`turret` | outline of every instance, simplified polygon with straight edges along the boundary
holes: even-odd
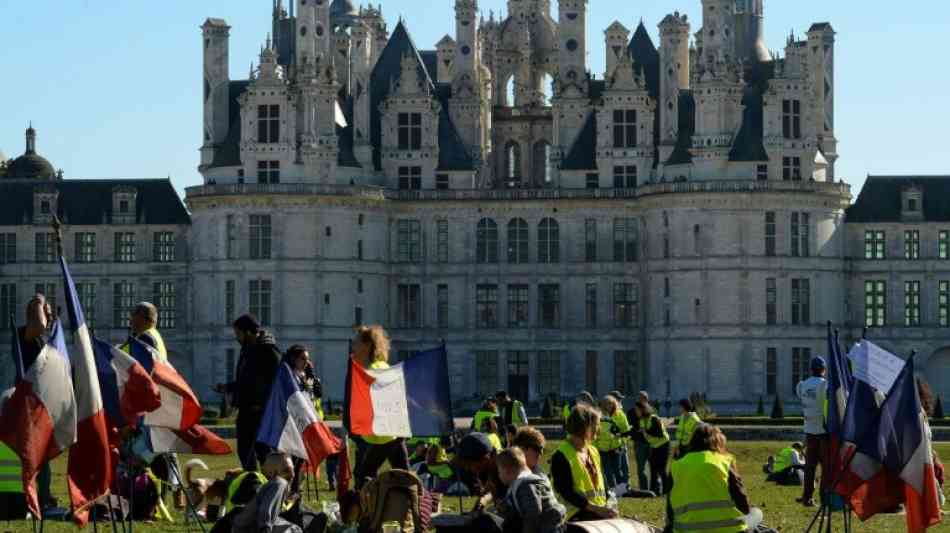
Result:
[[[215,147],[224,142],[228,132],[229,124],[229,37],[230,27],[223,19],[208,18],[202,26],[203,46],[203,86],[204,108],[203,135],[201,166],[210,165],[214,158]]]
[[[455,4],[456,18],[456,43],[458,52],[454,72],[455,77],[467,74],[474,79],[474,74],[479,63],[479,46],[477,16],[478,5],[476,0],[456,0]]]
[[[764,19],[763,0],[739,0],[736,5],[735,47],[737,58],[748,63],[769,61],[771,56],[765,43],[764,32]]]
[[[606,68],[604,76],[605,79],[609,78],[613,73],[620,60],[626,52],[630,36],[630,31],[622,24],[618,21],[614,21],[605,31],[605,38]]]
[[[588,0],[559,0],[559,23],[558,30],[559,52],[559,75],[564,83],[581,80],[586,76],[587,44],[587,20]]]
[[[331,49],[331,32],[329,24],[329,3],[325,0],[295,0],[297,4],[297,32],[296,39],[297,63],[302,70],[313,67],[319,57],[328,57]]]
[[[819,147],[828,163],[827,176],[829,181],[833,181],[835,175],[834,170],[835,162],[838,158],[837,149],[837,142],[834,132],[834,94],[835,88],[834,61],[835,32],[829,23],[815,23],[808,31],[808,41],[810,77],[814,92],[816,104],[815,109],[816,115],[814,124],[818,137]]]
[[[736,17],[735,10],[736,0],[702,0],[703,12],[702,43],[700,63],[709,68],[713,68],[717,63],[724,62],[728,63],[736,60],[737,56],[735,49],[735,31]]]
[[[660,82],[659,95],[660,117],[660,163],[668,161],[679,136],[679,100],[680,92],[690,88],[690,58],[689,41],[690,25],[686,16],[676,12],[665,17],[659,25],[661,45],[659,50],[660,58]]]
[[[350,94],[351,88],[351,36],[347,30],[341,27],[334,31],[333,40],[336,52],[332,55],[336,72],[339,78],[340,84],[344,89],[346,94]]]
[[[453,80],[453,75],[455,60],[457,53],[457,47],[456,43],[449,35],[445,35],[436,45],[438,63],[436,76],[439,83],[449,83]]]

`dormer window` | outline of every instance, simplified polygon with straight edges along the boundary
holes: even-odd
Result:
[[[137,191],[134,187],[124,186],[119,186],[113,189],[112,220],[112,224],[134,224],[136,215],[136,205]]]
[[[34,191],[33,205],[34,213],[34,224],[44,224],[49,223],[51,218],[57,211],[58,192],[54,189],[48,188],[40,188]]]
[[[43,215],[49,215],[50,213],[50,202],[47,200],[43,200],[40,204],[40,213]]]
[[[119,203],[119,213],[122,214],[128,214],[129,210],[129,204],[127,200],[121,200]]]
[[[903,190],[901,194],[902,219],[919,220],[923,218],[923,190],[915,186],[910,186]]]

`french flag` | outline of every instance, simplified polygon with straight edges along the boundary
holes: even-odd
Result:
[[[83,311],[65,259],[59,257],[64,279],[66,302],[76,346],[75,355],[72,359],[77,415],[77,441],[70,449],[67,470],[67,478],[74,520],[78,525],[83,526],[88,522],[90,508],[95,500],[108,493],[112,480],[111,456],[103,398],[101,392],[91,334],[84,319]]]
[[[906,364],[883,404],[871,430],[856,444],[858,453],[865,454],[877,461],[887,477],[886,487],[895,492],[882,494],[876,490],[864,492],[861,496],[865,499],[866,507],[875,511],[884,509],[896,500],[905,504],[907,531],[911,533],[921,533],[941,522],[941,516],[937,483],[933,461],[930,433],[926,415],[922,410],[915,378],[915,363],[912,357]]]
[[[179,430],[166,428],[145,426],[144,430],[147,435],[150,449],[154,454],[173,453],[180,453],[198,455],[228,455],[232,453],[232,449],[227,442],[206,428],[200,425],[195,425],[186,430]]]
[[[822,475],[829,475],[833,478],[837,478],[843,469],[847,460],[848,452],[843,449],[844,420],[853,380],[850,369],[844,356],[841,352],[837,331],[832,332],[831,324],[829,321],[827,336],[829,360],[828,387],[827,391],[828,399],[827,427],[830,438],[830,455],[833,463],[829,465],[831,472]]]
[[[35,517],[41,516],[35,480],[41,466],[56,457],[76,441],[77,429],[77,408],[72,383],[69,357],[61,324],[58,320],[53,324],[51,337],[29,369],[24,372],[19,342],[14,327],[13,349],[17,370],[17,384],[10,397],[5,401],[0,409],[0,439],[18,454],[21,460],[24,491],[31,514]]]
[[[142,365],[128,354],[110,344],[93,337],[93,347],[96,357],[96,363],[104,407],[110,427],[136,426],[139,418],[161,406],[161,398],[159,389]]]
[[[257,438],[258,441],[282,452],[307,461],[314,468],[318,467],[328,456],[339,453],[343,448],[341,441],[317,415],[312,400],[299,387],[289,366],[284,362],[278,370],[262,420]]]
[[[157,386],[161,399],[159,408],[145,414],[144,424],[148,426],[159,427],[181,430],[186,430],[199,423],[203,413],[201,406],[195,394],[187,382],[168,361],[163,361],[157,350],[136,339],[129,339],[130,355],[139,362]]]
[[[365,436],[398,437],[436,437],[450,434],[454,429],[451,406],[446,346],[442,345],[438,348],[419,353],[404,362],[385,369],[365,369],[351,357],[347,382],[344,422],[350,434]]]

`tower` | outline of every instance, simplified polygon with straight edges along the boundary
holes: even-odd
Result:
[[[722,62],[731,62],[736,59],[735,46],[736,0],[702,0],[703,12],[703,26],[701,30],[702,36],[701,42],[702,46],[700,63],[709,66]]]
[[[690,88],[690,60],[689,41],[690,25],[686,16],[676,12],[665,17],[659,25],[661,45],[659,50],[660,58],[660,85],[659,89],[660,139],[659,155],[661,164],[666,162],[672,153],[679,136],[679,102],[680,92]]]
[[[763,0],[737,0],[736,6],[735,47],[738,59],[742,60],[748,63],[769,61],[771,57],[764,40],[764,19]]]
[[[834,170],[837,157],[837,142],[834,132],[834,94],[835,88],[834,61],[835,32],[829,23],[815,23],[808,31],[808,45],[810,76],[813,85],[816,105],[814,107],[816,116],[814,122],[817,134],[819,147],[828,163],[827,176],[829,181],[833,181],[835,176]]]
[[[489,112],[489,107],[482,90],[482,77],[484,69],[481,64],[480,43],[477,14],[478,6],[476,0],[455,0],[456,21],[455,58],[452,70],[453,96],[449,108],[451,117],[470,153],[478,159],[483,157],[486,118]]]
[[[587,0],[559,0],[558,53],[558,72],[554,102],[554,143],[561,157],[570,148],[587,119],[589,108],[588,96],[589,82],[586,70],[587,42],[587,27],[586,23],[588,4]]]
[[[223,142],[227,136],[229,125],[229,40],[230,26],[222,19],[208,18],[202,26],[203,42],[203,93],[204,103],[203,142],[201,150],[201,166],[207,166],[213,162],[215,147]]]
[[[605,31],[605,38],[606,68],[604,78],[608,78],[612,75],[622,56],[626,53],[631,31],[618,21],[614,21]]]
[[[316,62],[317,57],[327,57],[331,49],[331,35],[329,11],[329,2],[325,0],[295,0],[297,4],[297,30],[296,39],[297,63],[303,68]]]
[[[436,45],[438,63],[436,76],[439,83],[449,83],[453,80],[454,64],[457,53],[457,47],[455,42],[449,35],[445,35]]]
[[[479,44],[477,22],[477,12],[478,8],[476,0],[456,0],[455,4],[456,18],[456,42],[458,51],[455,69],[456,76],[465,73],[470,74],[474,72],[479,62]]]

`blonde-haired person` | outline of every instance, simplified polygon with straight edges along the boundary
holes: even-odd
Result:
[[[408,454],[404,439],[385,436],[363,436],[362,439],[366,444],[358,459],[354,475],[357,490],[363,487],[368,478],[374,478],[384,462],[388,461],[391,468],[409,470]],[[357,326],[352,343],[352,359],[366,369],[389,369],[390,340],[384,329],[378,325],[371,326]]]
[[[670,439],[665,426],[649,403],[638,401],[634,408],[638,421],[638,425],[631,434],[637,441],[645,443],[649,448],[650,490],[658,496],[665,494],[665,488],[664,484],[670,453]]]
[[[600,413],[590,405],[579,404],[572,409],[565,422],[567,437],[556,450],[551,460],[551,472],[554,489],[566,505],[572,522],[617,518],[617,512],[607,507],[607,495],[602,471],[600,455],[593,443],[600,426]]]
[[[617,413],[621,411],[619,403],[613,396],[608,395],[602,398],[599,403],[602,416],[599,431],[594,443],[600,454],[605,485],[609,491],[621,483],[626,483],[627,480],[622,479],[621,468],[621,450],[623,446],[622,434],[629,432],[629,427],[620,427],[616,418]]]

